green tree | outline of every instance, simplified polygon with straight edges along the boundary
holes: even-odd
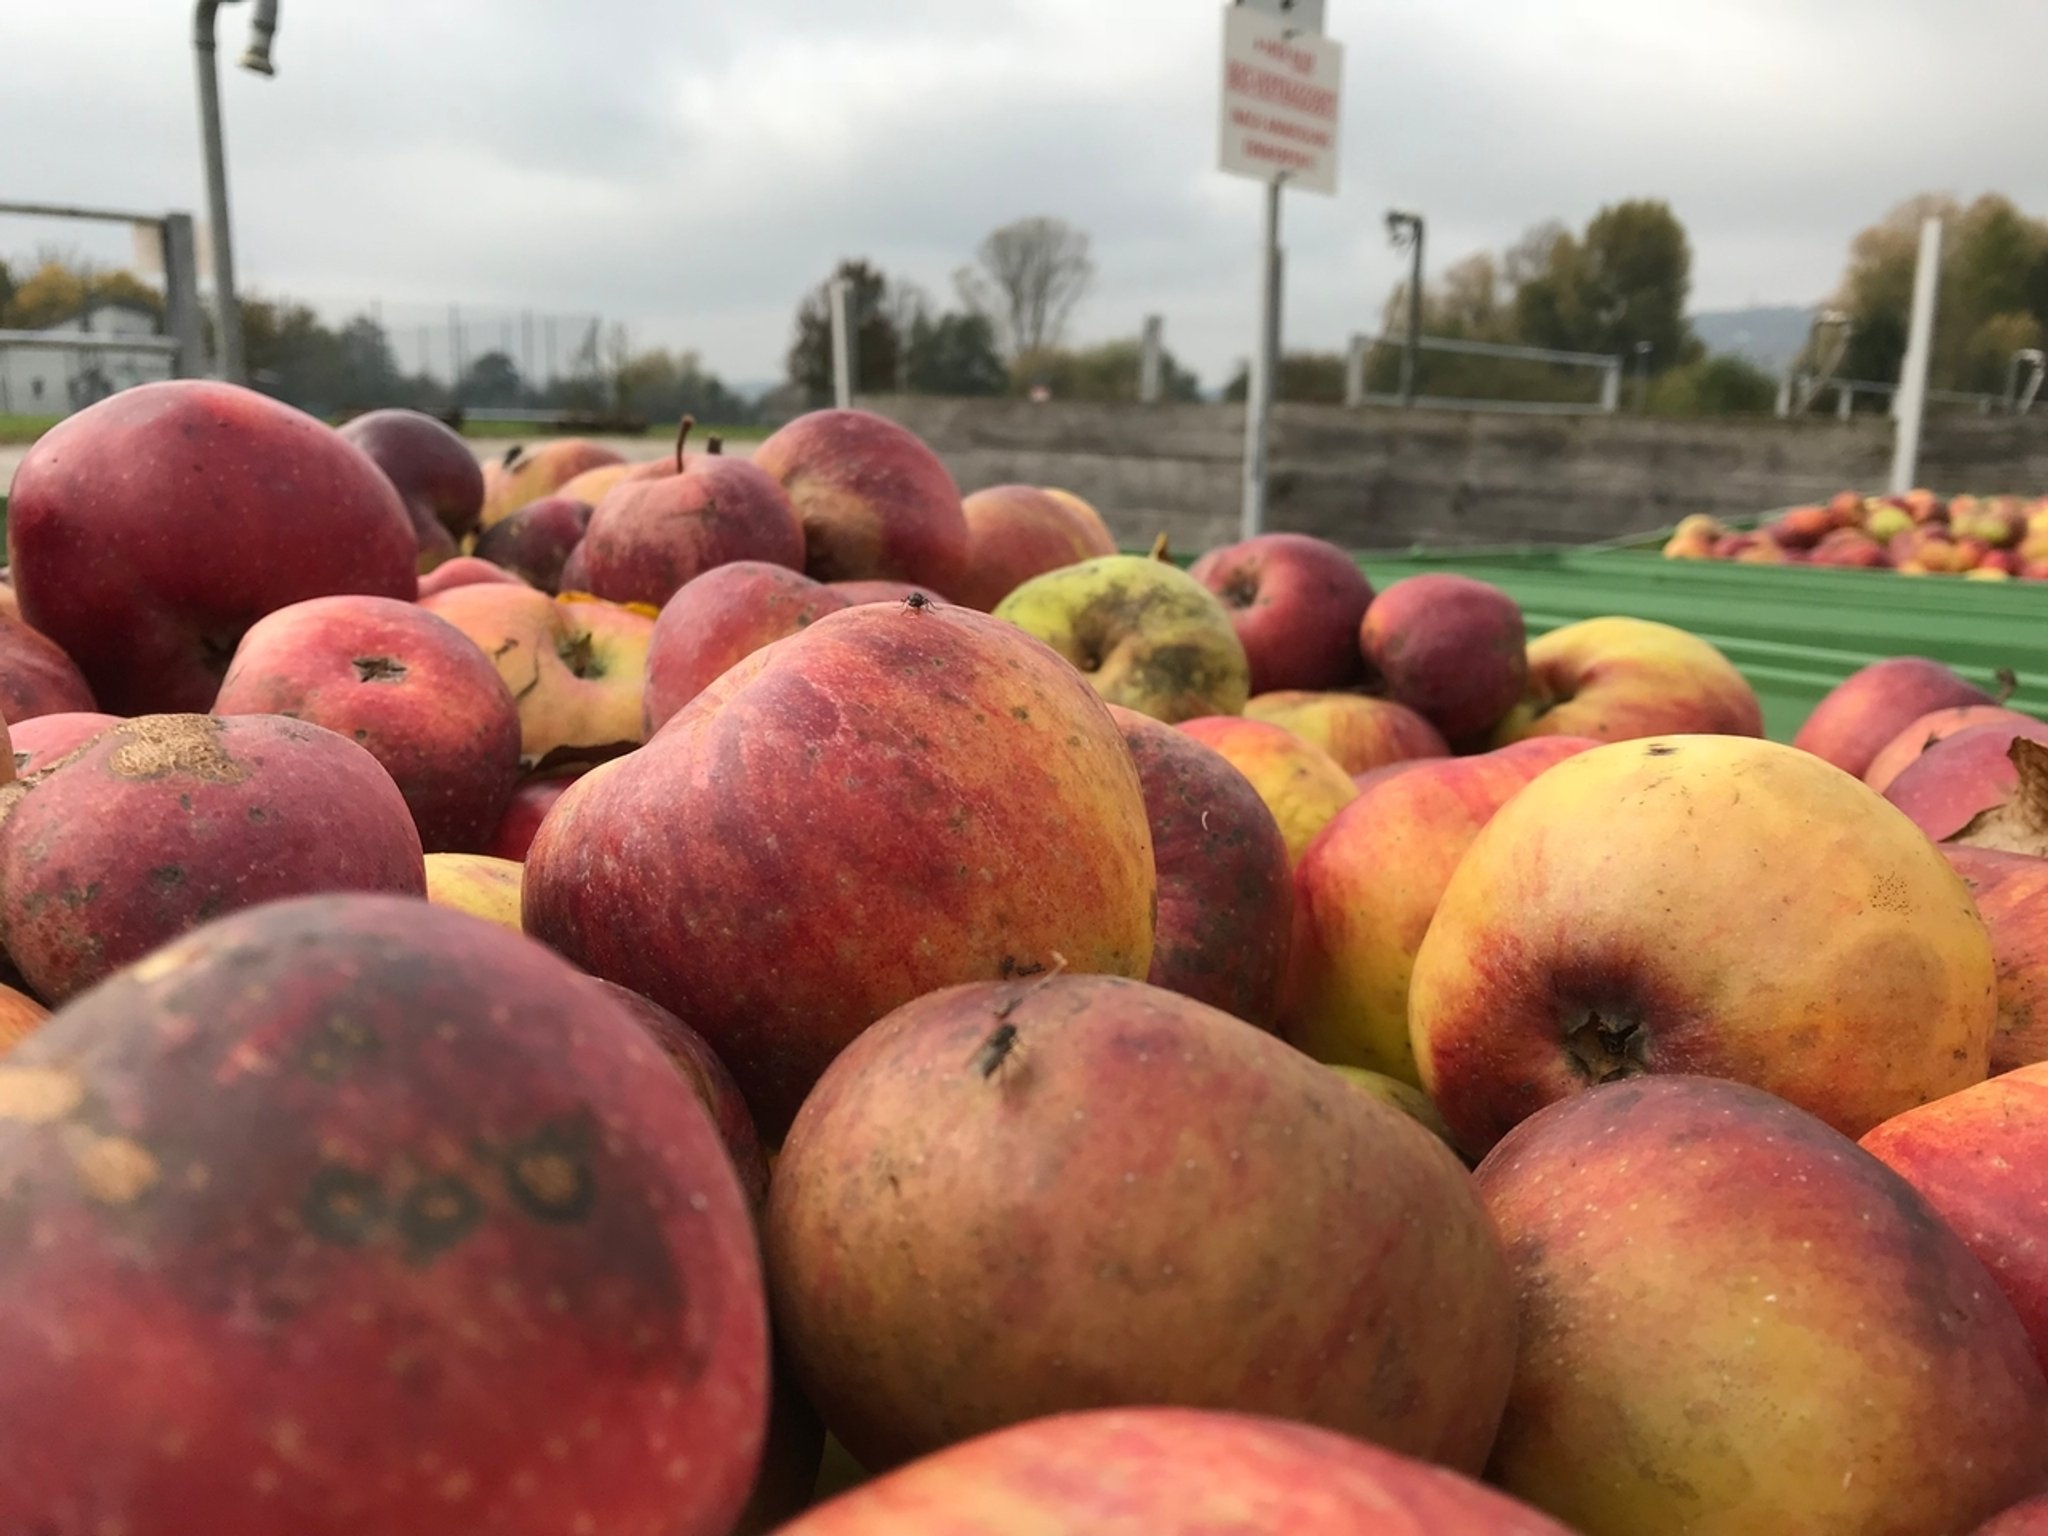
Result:
[[[1634,358],[1637,344],[1648,343],[1653,371],[1693,360],[1700,351],[1684,315],[1690,288],[1691,249],[1684,227],[1664,201],[1640,199],[1624,201],[1599,210],[1580,239],[1561,232],[1551,238],[1543,265],[1519,284],[1513,304],[1520,339],[1532,345]]]
[[[1332,353],[1290,352],[1281,356],[1275,386],[1275,398],[1280,401],[1339,404],[1344,401],[1346,360],[1342,355]],[[1241,364],[1224,387],[1223,399],[1241,403],[1248,395],[1248,367]]]
[[[1670,415],[1737,414],[1768,414],[1775,408],[1779,383],[1774,377],[1736,354],[1715,354],[1665,371],[1652,380],[1646,405],[1652,413]]]
[[[517,407],[524,396],[523,382],[513,359],[502,350],[492,350],[482,354],[470,362],[457,386],[456,398],[465,406]]]
[[[905,381],[909,390],[923,394],[954,396],[990,396],[1004,394],[1010,380],[994,343],[993,327],[985,315],[951,312],[935,316],[919,311],[910,323],[904,345]]]
[[[890,307],[890,283],[882,272],[865,259],[841,260],[833,276],[849,280],[848,313],[854,341],[853,386],[856,392],[885,392],[896,387],[900,339]],[[830,279],[811,290],[799,304],[786,365],[787,376],[814,404],[830,399],[833,387],[830,311]]]

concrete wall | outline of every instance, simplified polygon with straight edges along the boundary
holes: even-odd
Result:
[[[1574,417],[1287,405],[1276,410],[1268,527],[1313,533],[1355,548],[1590,542],[1658,529],[1695,510],[1740,516],[1853,488],[1880,489],[1888,475],[1892,433],[1887,420],[1669,420],[1622,415]],[[1126,547],[1147,544],[1163,529],[1177,550],[1193,553],[1236,537],[1241,501],[1242,407],[879,397],[860,402],[909,426],[940,452],[964,490],[1011,481],[1062,486],[1096,504]],[[1923,437],[1922,482],[1945,491],[2048,493],[2048,418],[1932,418]]]

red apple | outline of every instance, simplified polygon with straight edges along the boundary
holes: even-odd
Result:
[[[0,1422],[36,1427],[0,1452],[0,1530],[161,1536],[401,1536],[488,1529],[506,1536],[725,1536],[746,1498],[762,1446],[768,1349],[759,1263],[743,1197],[708,1117],[628,1012],[542,947],[493,925],[416,900],[355,896],[278,902],[219,921],[156,952],[62,1010],[0,1063],[0,1188],[33,1240],[0,1250]]]
[[[1003,1426],[1082,1407],[1166,1403],[1296,1418],[1476,1475],[1492,1442],[1514,1355],[1512,1307],[1498,1250],[1463,1167],[1436,1136],[1283,1043],[1213,1008],[1132,980],[1066,975],[945,988],[903,1006],[853,1040],[816,1085],[777,1157],[763,1235],[774,1313],[798,1373],[831,1432],[871,1472]]]
[[[590,582],[582,542],[578,542],[563,562],[557,584],[557,593],[564,595],[576,594],[590,595]]]
[[[1111,706],[1139,775],[1152,841],[1159,899],[1149,983],[1209,1004],[1262,1027],[1271,1023],[1287,958],[1293,896],[1287,846],[1272,814],[1246,777],[1224,757],[1180,730],[1133,711]]]
[[[544,821],[527,855],[526,929],[580,965],[658,1001],[703,1034],[738,1079],[765,1133],[779,1134],[821,1070],[848,1041],[891,1008],[942,985],[1055,967],[1143,976],[1151,963],[1154,892],[1152,852],[1140,784],[1116,724],[1084,679],[1049,649],[1007,624],[963,608],[868,605],[833,613],[731,668],[638,751],[578,779]]]
[[[523,862],[540,823],[572,782],[593,765],[580,763],[563,765],[529,775],[514,788],[497,826],[481,850],[490,856]]]
[[[11,986],[0,985],[0,1057],[4,1055],[39,1027],[49,1016],[49,1010],[33,998]]]
[[[686,454],[682,446],[691,422],[685,417],[669,472],[656,477],[624,480],[607,492],[592,511],[580,551],[584,588],[605,599],[662,605],[685,584],[709,569],[738,561],[756,561],[802,569],[806,538],[782,486],[754,462],[720,453]]]
[[[493,524],[476,539],[476,557],[549,594],[560,590],[564,565],[583,539],[594,510],[590,504],[556,493],[535,499]],[[422,596],[429,595],[423,581]]]
[[[586,471],[611,466],[626,466],[621,453],[587,438],[574,437],[550,440],[535,447],[514,446],[483,468],[485,494],[479,527],[486,530],[528,503],[564,488]],[[579,494],[579,499],[594,500],[589,494]]]
[[[1391,698],[1421,713],[1451,742],[1473,742],[1491,732],[1523,695],[1528,673],[1525,630],[1521,610],[1507,594],[1487,583],[1453,573],[1428,573],[1400,580],[1378,594],[1365,614],[1358,641],[1368,668]]]
[[[1811,564],[1841,568],[1881,568],[1890,564],[1885,549],[1878,541],[1857,529],[1838,529],[1826,535],[1812,551]]]
[[[2017,721],[1968,727],[1935,744],[1900,771],[1885,791],[1885,797],[1898,807],[1931,838],[1939,842],[1958,837],[1975,818],[2009,803],[2020,788],[2019,770],[2011,755],[2014,741],[2048,743],[2048,724],[2022,716]]]
[[[1990,935],[1997,972],[1998,1015],[1991,1043],[1989,1070],[1995,1074],[2048,1059],[2048,858],[1944,843],[1942,852],[1966,884]]]
[[[967,565],[969,537],[958,488],[947,468],[919,437],[886,418],[861,410],[819,410],[797,417],[755,448],[752,462],[781,483],[804,530],[806,573],[821,581],[889,577],[951,591]]]
[[[456,554],[462,540],[476,530],[484,497],[483,472],[471,450],[456,433],[436,418],[414,410],[391,408],[371,411],[347,421],[340,429],[341,435],[365,453],[391,481],[408,511],[418,545],[421,571],[431,570]]]
[[[75,664],[59,645],[21,620],[0,616],[0,717],[15,725],[42,716],[61,713],[93,712],[96,708],[93,692]]]
[[[840,596],[847,605],[881,602],[902,602],[916,594],[937,602],[951,602],[947,594],[916,584],[891,580],[849,580],[824,583],[826,589]]]
[[[1095,557],[1117,553],[1117,546],[1101,519],[1081,503],[1030,485],[1004,484],[977,491],[966,497],[962,509],[969,529],[969,552],[964,574],[955,582],[955,600],[987,612],[1023,582],[1043,573]]]
[[[65,419],[39,439],[15,472],[7,521],[11,566],[25,619],[68,652],[104,709],[117,714],[206,710],[241,636],[262,615],[306,598],[345,592],[411,599],[417,594],[417,541],[400,496],[373,462],[324,423],[250,389],[206,380],[175,380],[127,388]]]
[[[361,744],[383,765],[403,795],[427,852],[477,852],[497,825],[519,776],[521,733],[519,708],[491,660],[460,630],[416,604],[381,598],[342,596],[301,602],[266,616],[243,637],[214,706],[215,715],[282,715],[327,727]]]
[[[294,895],[328,891],[426,893],[420,840],[399,790],[370,752],[324,727],[277,717],[146,716],[123,721],[19,788],[0,825],[0,931],[8,954],[38,996],[59,1003],[175,936],[222,913]]]
[[[477,584],[528,584],[523,578],[487,560],[471,556],[459,556],[438,566],[420,577],[418,597],[423,599],[458,586]]]
[[[1824,696],[1795,736],[1793,744],[1819,756],[1847,772],[1862,778],[1878,752],[1911,723],[1934,710],[1955,706],[1987,705],[1999,702],[1940,662],[1911,656],[1891,658],[1864,666]]]
[[[1874,789],[1883,794],[1900,773],[1932,745],[1974,726],[2004,724],[2023,727],[2032,717],[1997,705],[1964,705],[1935,710],[1914,720],[1879,751],[1861,777]]]
[[[1188,572],[1226,605],[1250,663],[1252,694],[1283,690],[1329,690],[1345,687],[1359,676],[1362,665],[1358,652],[1358,631],[1374,591],[1357,562],[1341,548],[1324,540],[1296,533],[1271,533],[1210,551],[1191,565]]]
[[[1243,708],[1244,717],[1277,725],[1322,749],[1347,773],[1355,777],[1393,762],[1449,756],[1451,749],[1435,726],[1414,710],[1391,700],[1350,693],[1284,690],[1252,697]]]
[[[786,567],[757,561],[741,561],[714,568],[687,584],[664,605],[653,629],[648,655],[644,708],[648,734],[658,729],[719,676],[748,655],[848,605],[840,593]]]
[[[43,770],[110,727],[120,723],[120,717],[87,711],[41,715],[12,726],[9,731],[15,776],[24,777]]]
[[[1519,1308],[1520,1351],[1510,1400],[1488,1470],[1491,1480],[1588,1536],[1761,1536],[1765,1533],[1957,1533],[2043,1486],[2048,1457],[2048,1385],[2020,1322],[1979,1261],[1903,1178],[1810,1115],[1753,1087],[1699,1076],[1615,1083],[1549,1108],[1524,1123],[1481,1164],[1475,1178],[1508,1252]]]
[[[1529,677],[1526,696],[1495,729],[1495,746],[1537,735],[1568,735],[1615,741],[1676,733],[1763,736],[1761,705],[1747,680],[1714,645],[1674,626],[1627,617],[1585,619],[1549,632],[1528,646]]]
[[[1494,1491],[1454,1473],[1324,1430],[1255,1416],[1156,1406],[1054,1415],[988,1434],[929,1456],[806,1512],[777,1536],[1198,1536],[1227,1531],[1292,1536],[1570,1536],[1563,1527]]]
[[[1818,544],[1825,535],[1839,525],[1829,507],[1807,505],[1791,508],[1771,523],[1762,531],[1781,547],[1809,549]]]

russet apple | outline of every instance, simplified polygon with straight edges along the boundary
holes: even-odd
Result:
[[[417,539],[398,491],[370,459],[324,423],[255,391],[211,380],[179,379],[127,388],[68,417],[36,441],[14,476],[6,524],[13,577],[26,621],[61,646],[91,686],[99,707],[120,715],[206,710],[243,632],[267,612],[308,598],[346,592],[409,599],[417,595]]]
[[[119,723],[120,717],[95,712],[83,711],[36,716],[8,729],[14,776],[25,778],[48,767],[108,728]]]
[[[1243,709],[1245,717],[1281,726],[1323,750],[1354,778],[1394,762],[1450,756],[1450,748],[1439,731],[1416,711],[1391,700],[1359,694],[1284,690],[1252,696]]]
[[[1696,1076],[1620,1082],[1552,1106],[1522,1124],[1481,1163],[1475,1179],[1507,1251],[1519,1307],[1520,1348],[1511,1395],[1488,1473],[1496,1484],[1589,1536],[1925,1533],[1959,1532],[2043,1486],[2048,1459],[2048,1386],[2018,1317],[1978,1260],[1903,1178],[1811,1115],[1746,1085]]]
[[[799,1375],[832,1432],[863,1467],[879,1472],[979,1433],[1070,1409],[1124,1403],[1219,1408],[1302,1420],[1474,1474],[1491,1445],[1514,1354],[1513,1308],[1498,1250],[1464,1168],[1435,1135],[1269,1035],[1189,998],[1117,977],[1060,975],[947,987],[902,1006],[852,1041],[806,1100],[776,1160],[763,1236],[774,1312]]]
[[[1866,786],[1808,753],[1769,741],[1699,734],[1605,744],[1552,766],[1501,807],[1477,835],[1448,883],[1417,954],[1410,984],[1409,1023],[1422,1083],[1467,1151],[1478,1155],[1545,1103],[1643,1073],[1701,1073],[1748,1082],[1801,1106],[1851,1137],[1908,1108],[1984,1079],[1996,1009],[1996,974],[1990,939],[1958,876],[1918,828]]]
[[[413,409],[390,408],[371,411],[348,420],[339,430],[341,436],[366,454],[391,482],[406,507],[415,532],[421,572],[429,571],[456,555],[463,540],[476,530],[484,497],[483,472],[471,450],[455,432],[438,419]]]
[[[1249,780],[1227,759],[1186,732],[1121,707],[1110,706],[1138,772],[1152,840],[1157,891],[1157,914],[1151,966],[1146,979],[1153,985],[1191,997],[1263,1027],[1271,1024],[1287,959],[1293,890],[1286,843],[1272,814]]]
[[[534,447],[513,446],[499,458],[483,465],[485,491],[479,525],[485,531],[526,504],[557,491],[588,470],[624,464],[623,456],[613,449],[584,437],[552,439]]]
[[[808,412],[782,427],[755,448],[752,462],[781,484],[804,532],[806,573],[821,581],[884,577],[932,585],[949,592],[965,569],[970,541],[958,487],[949,471],[924,442],[899,424],[867,411],[833,409]]]
[[[1167,562],[1134,555],[1112,555],[1089,560],[1032,578],[1005,597],[993,614],[1047,643],[1082,673],[1104,699],[1172,724],[1198,716],[1240,713],[1250,693],[1249,667],[1243,646],[1223,605],[1190,575]]]
[[[446,590],[419,605],[462,631],[490,657],[516,701],[521,725],[521,761],[528,767],[559,761],[590,760],[630,749],[644,739],[643,692],[654,617],[633,607],[586,598],[553,597],[526,586],[479,584]]]
[[[1075,510],[1083,505],[1030,485],[1003,484],[976,491],[962,501],[969,532],[968,558],[962,574],[954,583],[953,599],[981,611],[991,611],[1004,597],[1031,578],[1091,558],[1116,554],[1118,546],[1093,510]]]
[[[658,729],[728,669],[756,650],[805,628],[818,619],[849,605],[839,592],[783,565],[743,560],[714,568],[689,582],[663,605],[650,639],[643,709],[649,734]]]
[[[1860,778],[1878,753],[1914,721],[1938,709],[2000,702],[1938,661],[1905,655],[1885,659],[1863,667],[1832,689],[1816,706],[1793,739],[1793,744]]]
[[[1250,783],[1271,812],[1285,843],[1290,866],[1296,865],[1313,839],[1359,793],[1349,774],[1326,753],[1294,732],[1268,722],[1235,716],[1205,716],[1181,722],[1179,729],[1228,760]]]
[[[426,852],[475,852],[498,823],[520,773],[521,723],[519,708],[490,658],[463,632],[422,605],[383,598],[342,596],[308,600],[268,614],[244,635],[213,706],[216,716],[279,715],[324,726],[365,747],[391,776],[406,800]]]
[[[1152,849],[1141,786],[1117,725],[1083,680],[1051,651],[1010,626],[961,607],[864,605],[832,613],[730,668],[637,751],[579,778],[547,816],[527,853],[526,929],[578,964],[661,1003],[703,1034],[737,1078],[766,1134],[779,1135],[820,1072],[846,1043],[891,1008],[944,984],[1056,969],[1144,976],[1151,960],[1155,892]]]
[[[1207,552],[1189,568],[1189,574],[1218,597],[1228,611],[1249,660],[1252,694],[1283,690],[1326,690],[1344,687],[1357,679],[1362,667],[1357,640],[1360,624],[1374,599],[1372,587],[1356,561],[1338,546],[1306,534],[1268,533]]]
[[[1719,650],[1706,641],[1669,625],[1626,617],[1602,617],[1577,622],[1542,635],[1528,646],[1528,694],[1496,728],[1495,746],[1536,735],[1567,735],[1614,741],[1674,733],[1763,736],[1762,709],[1750,684]]]
[[[1483,739],[1521,698],[1527,681],[1528,663],[1523,615],[1513,599],[1493,585],[1454,573],[1426,573],[1393,583],[1374,598],[1360,628],[1359,643],[1368,670],[1388,697],[1419,712],[1450,741],[1462,743]]]

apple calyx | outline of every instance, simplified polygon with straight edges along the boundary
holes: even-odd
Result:
[[[2014,737],[2006,753],[2017,774],[2017,785],[2008,799],[1977,814],[1945,842],[1952,844],[2048,858],[2048,748],[2025,737]]]
[[[1575,1067],[1592,1085],[1603,1085],[1647,1073],[1649,1069],[1646,1059],[1650,1036],[1638,1021],[1605,1019],[1597,1013],[1591,1012],[1565,1035],[1565,1045]]]
[[[408,671],[406,666],[395,658],[386,656],[354,657],[352,664],[360,681],[366,683],[400,682],[404,679]]]
[[[596,653],[591,634],[587,630],[560,637],[556,644],[557,655],[574,676],[580,679],[605,676],[605,668]]]

